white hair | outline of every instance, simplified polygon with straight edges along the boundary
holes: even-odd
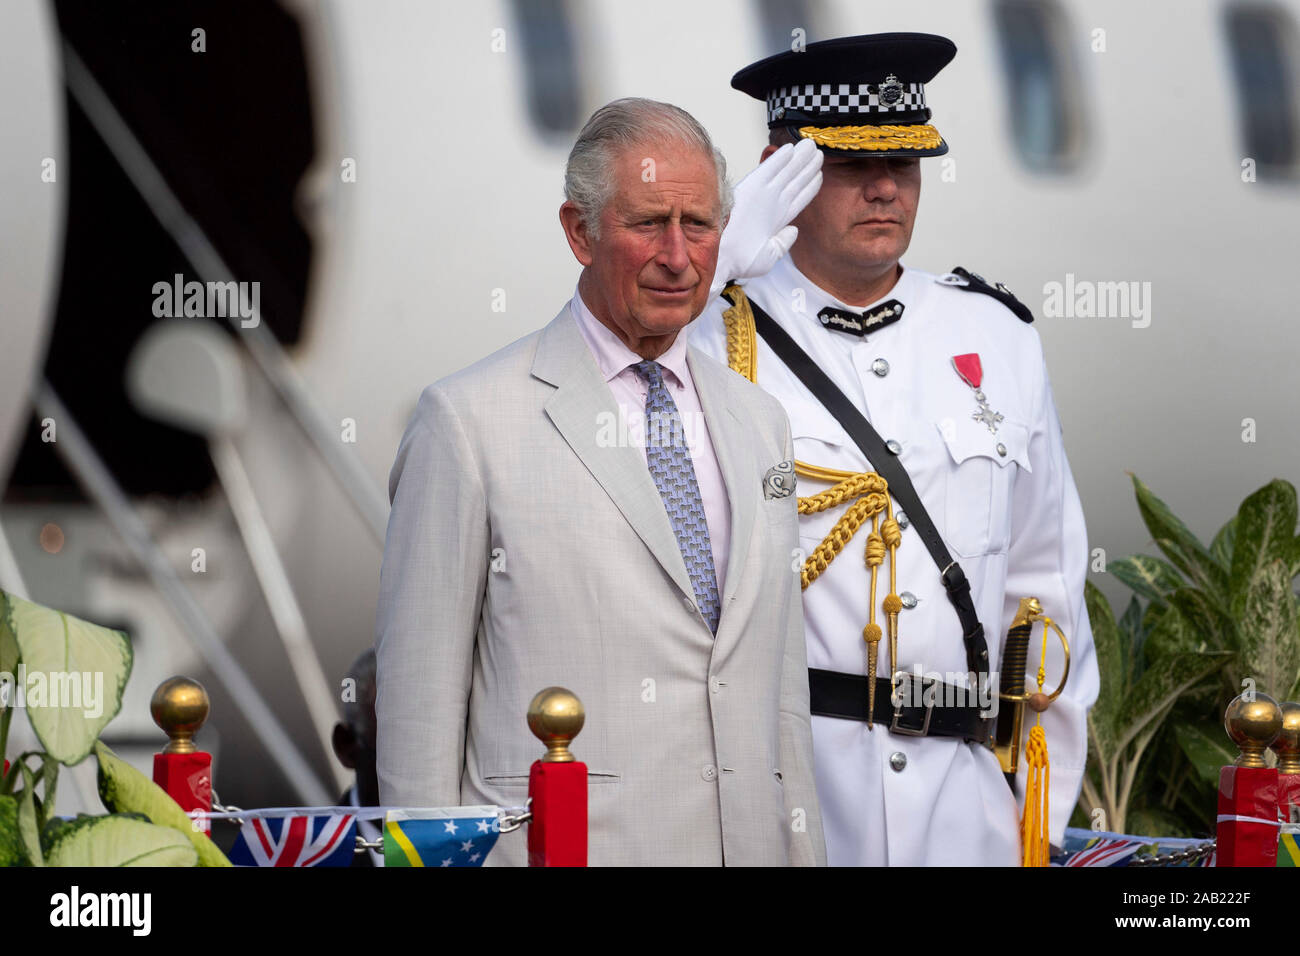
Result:
[[[733,200],[732,188],[727,179],[726,161],[702,125],[684,110],[674,105],[642,98],[623,98],[607,104],[596,111],[581,130],[568,158],[565,173],[565,198],[575,204],[593,239],[600,238],[600,216],[616,190],[613,165],[617,151],[633,146],[653,144],[658,148],[668,141],[696,149],[712,158],[716,171],[721,214],[719,228],[731,211]]]

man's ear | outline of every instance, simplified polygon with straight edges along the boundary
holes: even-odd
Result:
[[[559,217],[569,245],[578,262],[585,267],[590,266],[594,259],[592,242],[587,224],[577,206],[571,201],[565,201],[560,208]]]
[[[780,147],[773,145],[769,145],[763,148],[760,158],[760,163],[764,161],[777,151]]]

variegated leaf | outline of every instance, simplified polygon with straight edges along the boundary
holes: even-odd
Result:
[[[1107,562],[1106,570],[1139,595],[1153,602],[1160,602],[1166,600],[1168,592],[1185,584],[1184,579],[1173,565],[1159,558],[1137,554]]]
[[[1239,622],[1241,663],[1244,675],[1255,679],[1258,690],[1280,700],[1287,700],[1300,672],[1300,627],[1297,623],[1297,602],[1290,583],[1289,570],[1279,559],[1260,568],[1246,594],[1244,610]]]
[[[1232,650],[1239,645],[1236,625],[1232,617],[1223,606],[1200,589],[1184,587],[1176,590],[1170,594],[1169,601],[1192,628],[1197,639],[1195,643],[1197,647],[1203,642],[1211,650]]]
[[[1192,583],[1209,591],[1213,596],[1226,598],[1228,576],[1181,520],[1176,517],[1164,502],[1151,491],[1137,476],[1132,476],[1140,513],[1155,542],[1174,565],[1188,577]]]
[[[19,648],[9,623],[8,602],[8,594],[0,589],[0,673],[11,675],[15,674],[19,657]]]
[[[1121,644],[1121,637],[1108,601],[1102,592],[1088,581],[1085,586],[1085,600],[1091,626],[1100,679],[1098,696],[1089,716],[1089,723],[1093,730],[1094,744],[1100,755],[1107,759],[1113,753],[1116,734],[1115,716],[1127,688],[1124,649]]]
[[[1245,609],[1248,594],[1265,567],[1274,561],[1283,561],[1288,572],[1291,566],[1297,521],[1297,501],[1295,488],[1288,481],[1274,480],[1246,498],[1239,509],[1229,585],[1232,611],[1238,618]]]
[[[119,711],[123,692],[133,662],[131,644],[125,633],[87,622],[74,616],[8,595],[9,623],[18,644],[26,673],[27,714],[33,729],[48,753],[64,764],[76,764],[89,753],[98,735]],[[35,694],[38,683],[42,695]]]
[[[1237,516],[1233,515],[1218,531],[1211,543],[1210,554],[1219,565],[1226,571],[1230,571],[1231,567],[1237,524]]]
[[[1146,660],[1152,662],[1183,654],[1198,652],[1205,649],[1202,636],[1178,608],[1171,604],[1166,606],[1163,612],[1155,619],[1144,645]]]
[[[1175,655],[1150,664],[1140,680],[1130,689],[1120,707],[1117,717],[1117,749],[1122,750],[1140,734],[1152,730],[1151,724],[1167,715],[1169,709],[1184,691],[1214,673],[1233,656],[1225,652],[1210,652]]]
[[[175,866],[195,866],[198,856],[186,837],[170,828],[156,825],[125,814],[111,814],[104,816],[82,818],[60,829],[52,838],[48,858],[50,865],[74,867]]]
[[[1173,727],[1177,741],[1201,782],[1217,788],[1222,767],[1232,764],[1237,754],[1220,723],[1194,724],[1178,722]]]

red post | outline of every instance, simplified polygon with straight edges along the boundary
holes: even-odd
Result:
[[[1222,768],[1218,793],[1216,867],[1276,867],[1280,831],[1278,814],[1279,798],[1278,771],[1265,765],[1264,752],[1277,738],[1283,726],[1282,712],[1275,700],[1262,692],[1236,697],[1227,707],[1224,719],[1225,730],[1241,752],[1233,765]]]
[[[169,742],[162,752],[154,755],[153,779],[186,813],[197,810],[212,812],[211,755],[196,748],[193,742],[194,734],[207,718],[209,702],[205,689],[198,682],[182,677],[172,677],[160,684],[151,701],[151,713],[156,724],[168,734]],[[202,831],[210,836],[210,820],[204,817],[201,822]]]
[[[588,841],[587,766],[576,760],[569,750],[569,744],[582,728],[586,716],[577,695],[561,687],[549,687],[536,694],[529,706],[527,718],[530,731],[549,748],[544,757],[533,764],[530,770],[529,789],[531,820],[528,827],[529,866],[586,866]]]
[[[1278,775],[1276,769],[1231,766],[1222,768],[1219,787],[1216,862],[1218,867],[1275,867],[1277,858],[1279,834],[1278,813]]]
[[[211,754],[204,752],[196,751],[191,753],[158,753],[154,755],[153,780],[187,812],[197,810],[212,811],[211,790]],[[205,816],[200,823],[204,832],[210,834],[210,822]]]
[[[587,866],[587,766],[580,762],[557,763],[538,760],[531,766],[529,784],[532,818],[528,828],[529,867],[562,866]]]

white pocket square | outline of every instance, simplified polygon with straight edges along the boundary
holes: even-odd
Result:
[[[794,493],[796,482],[793,460],[785,460],[768,469],[763,480],[763,487],[765,499],[784,498]]]

